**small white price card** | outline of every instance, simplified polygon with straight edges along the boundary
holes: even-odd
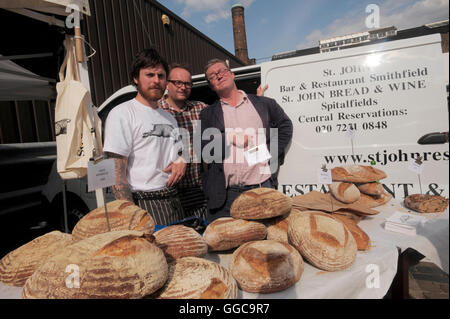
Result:
[[[106,159],[101,161],[96,164],[91,160],[88,164],[88,192],[94,191],[94,190],[110,186],[115,185],[115,164],[113,159]]]
[[[327,185],[332,183],[332,178],[331,171],[330,169],[322,168],[321,169],[317,169],[318,183],[321,184],[327,184]]]
[[[256,164],[264,162],[270,159],[271,157],[266,144],[262,144],[255,147],[252,147],[248,149],[248,150],[244,152],[244,156],[249,166],[252,166]]]
[[[355,139],[354,138],[356,134],[356,130],[351,129],[350,127],[346,132],[346,136],[351,139]]]
[[[409,163],[409,170],[416,173],[417,174],[421,174],[423,170],[423,164],[420,160],[412,159],[411,159]]]

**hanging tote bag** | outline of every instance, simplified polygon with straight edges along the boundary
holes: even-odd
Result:
[[[57,96],[55,112],[55,130],[57,150],[57,170],[62,179],[70,179],[84,177],[87,173],[88,161],[94,156],[98,156],[102,151],[101,142],[101,121],[96,112],[93,108],[89,91],[81,82],[78,70],[78,65],[75,60],[74,51],[74,40],[67,36],[64,42],[66,50],[66,56],[59,73],[60,82],[56,84]]]

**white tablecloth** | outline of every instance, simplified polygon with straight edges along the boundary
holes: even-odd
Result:
[[[398,252],[397,247],[401,248],[402,251],[410,247],[415,249],[426,256],[425,260],[433,262],[448,273],[449,255],[449,211],[439,214],[420,214],[430,220],[424,225],[419,227],[416,236],[405,235],[384,230],[385,219],[389,217],[397,210],[407,212],[403,205],[396,201],[392,201],[387,204],[376,208],[381,214],[363,219],[358,225],[371,237],[372,247],[367,251],[358,251],[354,264],[347,270],[336,272],[329,272],[323,271],[305,262],[304,271],[300,280],[293,286],[281,292],[269,294],[256,294],[239,291],[239,298],[305,299],[364,298],[384,298],[397,272]],[[0,283],[0,299],[20,299],[22,288],[6,286]],[[228,268],[228,263],[232,253],[224,254],[218,254],[208,253],[206,258],[219,263]]]

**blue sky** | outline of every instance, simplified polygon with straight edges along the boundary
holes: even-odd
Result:
[[[370,13],[366,13],[366,7],[370,4],[376,4],[380,12],[379,19],[380,27],[395,25],[400,30],[442,20],[447,20],[449,16],[449,0],[443,0],[287,0],[159,0],[160,3],[229,51],[234,54],[234,48],[231,13],[231,6],[237,3],[244,5],[248,48],[250,58],[256,58],[257,62],[261,62],[277,53],[317,46],[320,39],[364,31],[368,29],[365,22]]]

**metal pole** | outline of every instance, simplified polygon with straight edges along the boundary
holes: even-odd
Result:
[[[105,203],[104,205],[106,218],[108,230],[110,233],[111,229],[110,226],[108,213],[107,210],[107,204]],[[102,187],[102,194],[104,197],[104,190]]]
[[[63,182],[63,199],[64,217],[64,221],[65,233],[69,233],[68,224],[67,208],[66,201],[66,184],[64,179]]]

